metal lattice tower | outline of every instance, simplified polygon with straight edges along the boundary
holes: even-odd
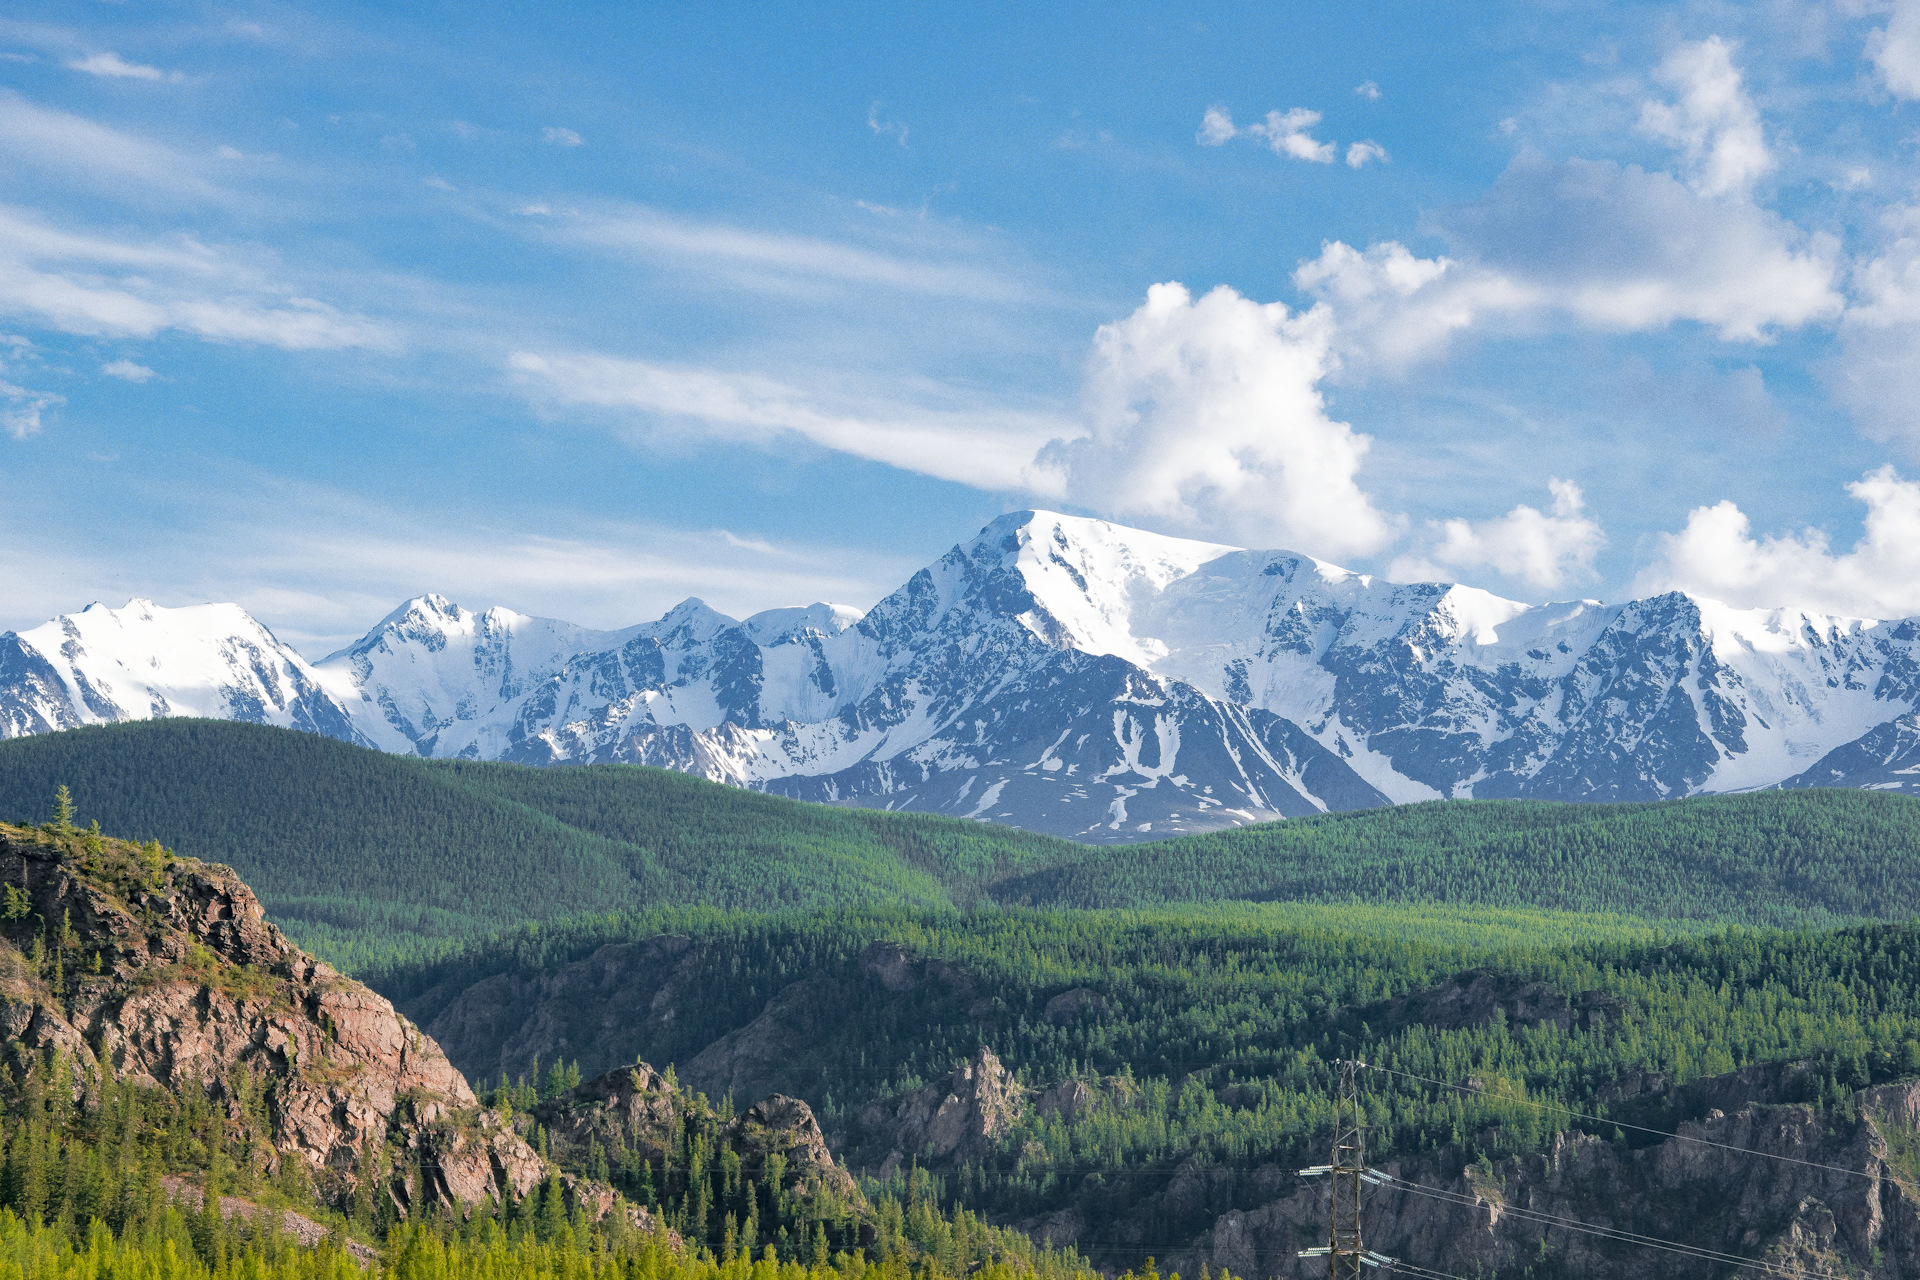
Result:
[[[1365,1171],[1364,1134],[1354,1062],[1342,1061],[1339,1065],[1332,1157],[1332,1206],[1329,1245],[1329,1275],[1335,1280],[1345,1280],[1362,1275],[1360,1258],[1364,1255],[1361,1214],[1361,1176]]]
[[[1327,1256],[1330,1280],[1350,1280],[1382,1266],[1392,1267],[1393,1259],[1367,1249],[1363,1242],[1361,1197],[1363,1184],[1378,1185],[1388,1179],[1367,1167],[1365,1159],[1364,1116],[1360,1102],[1357,1074],[1365,1064],[1345,1060],[1339,1061],[1335,1092],[1335,1117],[1330,1164],[1301,1170],[1302,1176],[1330,1176],[1332,1187],[1329,1245],[1303,1251],[1299,1257]]]

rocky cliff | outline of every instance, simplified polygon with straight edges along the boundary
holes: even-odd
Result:
[[[718,1146],[739,1158],[742,1177],[755,1184],[774,1177],[786,1189],[805,1199],[823,1189],[855,1205],[862,1199],[850,1174],[836,1162],[809,1105],[775,1093],[732,1117],[718,1118],[705,1098],[675,1085],[643,1062],[604,1073],[535,1108],[534,1117],[547,1131],[554,1158],[564,1163],[585,1164],[595,1144],[604,1152],[636,1151],[640,1159],[659,1165],[673,1158],[687,1124],[713,1128]]]
[[[31,1060],[56,1054],[69,1066],[77,1095],[94,1078],[115,1078],[176,1093],[195,1088],[228,1108],[235,1124],[262,1128],[252,1135],[271,1171],[288,1159],[303,1162],[321,1195],[344,1200],[363,1179],[377,1179],[406,1213],[410,1170],[419,1168],[421,1193],[433,1203],[461,1206],[525,1195],[542,1177],[543,1163],[523,1140],[483,1106],[435,1042],[375,993],[294,947],[264,917],[254,894],[227,868],[172,856],[155,842],[144,846],[60,827],[0,826],[0,1051],[19,1078]]]

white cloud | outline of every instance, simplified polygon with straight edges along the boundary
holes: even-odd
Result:
[[[545,127],[543,131],[543,140],[549,144],[564,147],[577,147],[583,145],[583,140],[580,134],[571,129],[562,127]]]
[[[1316,163],[1332,163],[1335,156],[1335,143],[1316,141],[1308,132],[1322,121],[1321,113],[1303,108],[1294,108],[1284,113],[1269,111],[1264,124],[1249,125],[1241,131],[1252,136],[1264,136],[1270,148],[1277,154]]]
[[[1097,331],[1086,387],[1088,435],[1051,443],[1038,461],[1059,473],[1067,497],[1097,510],[1259,546],[1293,546],[1326,555],[1370,552],[1390,540],[1392,526],[1360,489],[1355,478],[1371,440],[1327,416],[1318,384],[1328,369],[1331,316],[1324,307],[1293,314],[1283,303],[1257,304],[1222,285],[1196,301],[1180,283],[1155,284],[1138,311]]]
[[[1321,113],[1303,108],[1293,108],[1286,112],[1270,111],[1263,122],[1237,127],[1225,107],[1217,105],[1207,108],[1195,140],[1202,145],[1218,146],[1235,137],[1243,136],[1263,139],[1276,154],[1318,163],[1332,163],[1336,154],[1335,143],[1314,140],[1309,131],[1322,121]]]
[[[113,52],[104,52],[67,61],[68,68],[101,77],[135,79],[156,82],[167,80],[180,81],[185,78],[180,72],[166,73],[155,67],[126,62]]]
[[[65,403],[64,397],[51,393],[33,391],[0,379],[0,427],[16,440],[23,440],[40,433],[43,427],[43,413],[51,407]]]
[[[1676,47],[1656,70],[1655,79],[1679,95],[1674,103],[1650,101],[1643,104],[1639,128],[1681,150],[1692,187],[1710,197],[1745,194],[1757,179],[1774,168],[1774,160],[1765,143],[1759,113],[1744,90],[1741,74],[1732,61],[1733,48],[1716,36]]]
[[[1659,556],[1634,585],[1640,591],[1680,589],[1744,608],[1794,607],[1868,618],[1906,617],[1920,612],[1920,484],[1902,479],[1889,464],[1848,486],[1849,493],[1868,508],[1862,537],[1846,552],[1834,554],[1827,533],[1817,529],[1755,539],[1748,517],[1731,500],[1693,510],[1682,532],[1662,536]]]
[[[0,541],[12,554],[0,557],[0,628],[33,625],[96,599],[114,601],[141,594],[169,605],[235,600],[312,659],[356,639],[395,604],[426,589],[441,592],[471,609],[496,605],[610,630],[657,617],[692,593],[737,618],[767,608],[827,599],[866,608],[917,569],[919,556],[911,551],[823,545],[732,530],[584,518],[561,502],[529,519],[534,533],[492,527],[467,513],[435,514],[406,511],[332,486],[296,482],[228,468],[170,522],[168,536],[115,545],[103,523],[56,527],[20,503],[0,508]],[[118,500],[162,507],[180,496],[135,473],[111,478]]]
[[[1574,160],[1556,164],[1525,154],[1511,164],[1484,200],[1442,215],[1442,230],[1469,260],[1518,284],[1547,304],[1593,327],[1625,331],[1656,329],[1681,320],[1708,325],[1727,341],[1766,342],[1775,328],[1791,328],[1839,314],[1844,302],[1834,285],[1840,246],[1830,235],[1810,235],[1743,198],[1714,198],[1692,190],[1669,175],[1601,162]]]
[[[430,175],[422,180],[423,184],[431,188],[445,192],[453,192],[457,190],[454,185],[437,175]]]
[[[1056,497],[1058,479],[1034,463],[1037,449],[1068,427],[1060,418],[1017,410],[956,411],[893,403],[877,397],[831,400],[762,375],[669,365],[593,354],[514,352],[508,365],[537,403],[619,411],[638,416],[635,436],[647,440],[693,424],[720,438],[767,444],[790,432],[823,447],[922,474],[992,490],[1024,490]]]
[[[42,170],[57,170],[124,200],[131,189],[200,201],[223,200],[222,194],[204,178],[203,162],[185,156],[165,146],[106,127],[79,116],[37,106],[8,91],[0,90],[0,153],[18,164]]]
[[[552,215],[551,207],[543,203],[534,203],[516,207],[513,212],[518,216],[525,217],[547,217]]]
[[[1367,140],[1351,143],[1346,152],[1346,162],[1349,167],[1359,169],[1371,161],[1377,161],[1384,164],[1389,162],[1389,156],[1384,148],[1372,140]]]
[[[611,205],[567,214],[553,234],[568,241],[641,254],[669,264],[696,266],[704,273],[727,267],[745,284],[768,278],[784,286],[795,278],[859,285],[877,285],[911,292],[1003,302],[1030,300],[1033,286],[981,268],[969,262],[887,254],[831,240],[785,233],[761,232],[724,224],[683,219],[641,206]],[[529,207],[543,213],[552,212],[543,205]]]
[[[1850,412],[1858,426],[1871,438],[1900,441],[1910,451],[1920,452],[1920,206],[1891,209],[1882,220],[1890,236],[1875,255],[1856,264],[1852,281],[1854,301],[1841,322],[1837,352],[1822,368],[1823,379]]]
[[[1486,316],[1513,313],[1541,305],[1537,292],[1502,275],[1443,257],[1419,258],[1399,242],[1378,242],[1363,252],[1337,241],[1324,244],[1320,256],[1299,265],[1292,278],[1297,287],[1328,305],[1338,321],[1336,344],[1343,357],[1358,357],[1393,369],[1440,351],[1455,333],[1465,330]]]
[[[1887,89],[1898,98],[1909,99],[1920,97],[1920,0],[1894,0],[1892,14],[1886,26],[1875,30],[1868,39],[1866,51]]]
[[[1378,101],[1381,96],[1381,91],[1376,82],[1368,80],[1355,87],[1354,91],[1357,95],[1371,101]]]
[[[1208,107],[1203,116],[1203,120],[1195,140],[1202,145],[1219,146],[1235,137],[1238,131],[1225,107],[1216,105]]]
[[[1548,513],[1521,503],[1504,516],[1476,524],[1459,518],[1429,524],[1429,544],[1413,555],[1397,559],[1387,572],[1390,578],[1401,581],[1430,580],[1449,577],[1436,566],[1458,571],[1487,568],[1539,590],[1552,590],[1593,573],[1593,561],[1606,542],[1602,528],[1585,513],[1582,490],[1574,482],[1553,478],[1548,482],[1553,501]]]
[[[102,365],[101,372],[105,375],[117,379],[142,385],[156,376],[154,370],[128,359],[120,359]]]
[[[867,122],[871,131],[878,135],[894,137],[900,146],[906,147],[910,128],[904,123],[885,121],[880,116],[881,103],[876,100],[871,106]]]
[[[66,333],[96,337],[147,337],[169,328],[217,341],[255,343],[294,350],[354,347],[396,349],[400,338],[388,325],[294,293],[259,265],[232,253],[191,241],[136,244],[51,227],[22,212],[0,206],[0,315],[32,321]]]

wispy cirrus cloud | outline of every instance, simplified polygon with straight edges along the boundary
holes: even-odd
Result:
[[[105,191],[123,199],[134,193],[205,203],[226,201],[229,197],[205,176],[203,163],[165,144],[117,130],[75,114],[34,104],[10,91],[0,89],[0,153],[21,167],[58,175],[92,189]]]
[[[259,344],[297,351],[349,347],[399,349],[401,337],[393,325],[300,295],[275,276],[270,264],[182,237],[150,242],[131,242],[54,226],[22,210],[0,206],[0,315],[73,335],[146,339],[164,330],[177,330],[215,341]]]
[[[756,230],[728,223],[687,219],[644,206],[623,204],[556,209],[543,202],[522,210],[550,216],[548,236],[572,244],[628,253],[662,263],[724,269],[783,280],[828,282],[988,302],[1036,300],[1033,286],[985,267],[967,257],[889,252],[822,237]]]
[[[70,69],[105,78],[142,80],[152,82],[172,81],[179,82],[184,81],[185,75],[179,71],[165,72],[156,67],[126,61],[114,52],[105,51],[68,60],[66,66]]]
[[[549,406],[616,411],[636,438],[688,429],[733,440],[770,441],[790,432],[824,448],[985,489],[1058,493],[1058,478],[1034,460],[1042,444],[1063,434],[1078,434],[1077,425],[1059,416],[1012,408],[951,409],[893,402],[880,393],[858,397],[807,390],[762,374],[682,366],[589,353],[547,354],[521,351],[512,353],[508,366],[532,401]]]

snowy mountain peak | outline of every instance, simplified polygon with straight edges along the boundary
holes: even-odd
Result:
[[[818,602],[805,606],[770,609],[751,615],[740,624],[755,643],[765,646],[784,642],[809,632],[825,637],[836,636],[858,623],[864,615],[864,611],[845,605]]]
[[[301,728],[364,743],[344,711],[320,686],[312,667],[237,604],[225,603],[166,608],[138,596],[118,610],[97,602],[76,614],[63,615],[24,632],[0,635],[0,736],[92,724],[182,715],[233,719]]]
[[[1239,550],[1229,546],[1150,533],[1094,519],[1032,509],[999,517],[963,548],[977,565],[997,552],[1000,565],[1019,573],[1041,616],[1021,615],[1030,629],[1050,643],[1091,653],[1119,656],[1143,666],[1154,662],[1165,650],[1135,634],[1135,613],[1172,584],[1210,561]]]
[[[738,621],[713,609],[698,597],[689,597],[671,609],[656,622],[644,625],[640,630],[663,641],[673,639],[680,643],[699,643],[707,641],[720,632],[740,625]]]
[[[151,716],[195,714],[287,724],[407,753],[540,764],[628,760],[806,798],[953,813],[1093,839],[1122,840],[1296,814],[1442,796],[1641,799],[1778,785],[1920,786],[1920,618],[1886,622],[1783,609],[1742,610],[1675,591],[1611,606],[1588,600],[1529,606],[1461,583],[1390,583],[1288,550],[1240,550],[1042,510],[1005,514],[916,574],[867,613],[827,603],[762,611],[739,622],[690,597],[653,622],[603,632],[493,607],[476,614],[435,593],[408,600],[348,649],[310,667],[236,605],[91,607],[0,640],[0,736]]]

